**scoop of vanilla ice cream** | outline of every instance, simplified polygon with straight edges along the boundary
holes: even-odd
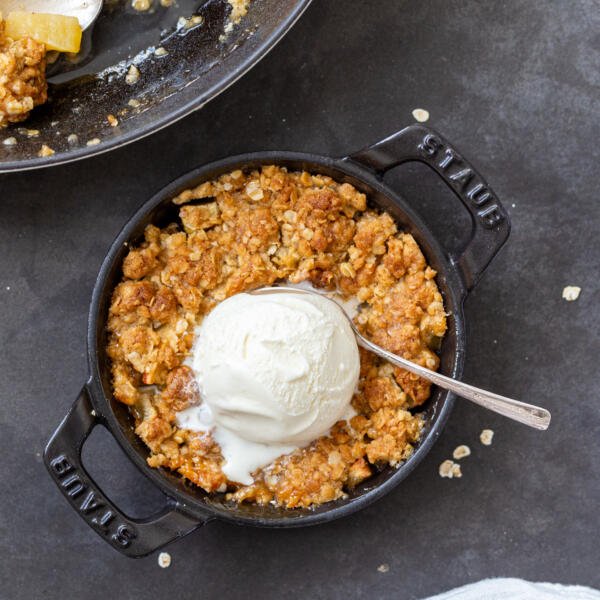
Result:
[[[305,445],[328,432],[332,425],[347,413],[358,379],[360,367],[358,349],[353,331],[341,311],[330,300],[314,295],[284,292],[264,295],[238,294],[220,303],[202,322],[194,348],[192,366],[197,378],[203,400],[209,407],[215,423],[246,440],[263,444]]]

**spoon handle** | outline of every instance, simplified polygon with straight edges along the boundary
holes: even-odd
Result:
[[[492,411],[539,430],[547,430],[552,416],[546,409],[512,399],[469,385],[428,369],[385,350],[365,338],[355,330],[359,345],[392,363],[430,381],[435,384]]]

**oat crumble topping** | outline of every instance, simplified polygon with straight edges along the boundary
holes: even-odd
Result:
[[[44,103],[47,99],[47,85],[45,77],[46,59],[46,51],[45,46],[27,37],[19,40],[13,40],[5,36],[5,25],[0,16],[0,128],[6,127],[10,123],[15,123],[25,120],[34,107]]]
[[[440,362],[434,350],[446,330],[446,316],[434,274],[412,236],[399,230],[390,215],[367,208],[366,196],[347,183],[339,183],[326,176],[266,166],[259,171],[234,171],[185,191],[175,198],[180,221],[160,229],[149,224],[142,243],[130,249],[123,262],[123,280],[114,291],[107,324],[115,399],[129,405],[135,420],[135,430],[150,449],[149,466],[172,469],[208,492],[227,492],[227,500],[294,507],[307,507],[343,497],[346,492],[386,465],[397,466],[410,455],[424,425],[420,415],[409,411],[428,400],[431,384],[361,349],[361,377],[352,404],[358,414],[349,421],[339,421],[327,435],[255,472],[253,484],[245,486],[227,480],[221,469],[222,453],[210,434],[179,429],[175,423],[175,413],[201,401],[197,384],[190,368],[182,364],[191,349],[194,329],[218,302],[234,294],[281,281],[296,283],[307,280],[317,287],[333,289],[346,296],[355,296],[366,305],[356,321],[361,332],[383,347],[435,370]]]

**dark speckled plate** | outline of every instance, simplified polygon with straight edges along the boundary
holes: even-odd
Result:
[[[150,13],[138,13],[131,8],[129,0],[108,0],[92,32],[87,33],[78,64],[70,63],[63,57],[60,64],[49,67],[49,102],[35,110],[26,122],[0,130],[0,172],[24,170],[68,162],[110,150],[150,134],[199,108],[230,85],[262,57],[288,30],[309,4],[311,0],[253,0],[245,18],[225,34],[230,8],[225,0],[192,1],[178,0],[172,7],[164,8],[155,0],[156,8]],[[202,17],[201,24],[186,30],[177,27],[178,18],[193,15]],[[133,85],[126,83],[125,73],[132,62],[139,67],[140,79]],[[48,157],[37,156],[44,143],[56,153]],[[119,125],[112,127],[107,121],[108,114],[116,117]],[[13,137],[17,144],[5,145],[3,140]],[[167,53],[161,56],[153,51],[163,47]],[[88,145],[91,139],[100,143]]]

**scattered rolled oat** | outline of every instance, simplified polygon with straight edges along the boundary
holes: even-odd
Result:
[[[452,468],[453,464],[454,464],[452,460],[445,460],[440,464],[439,469],[439,474],[441,477],[445,477],[452,478]]]
[[[17,144],[17,141],[15,137],[9,137],[5,139],[4,139],[2,143],[6,146],[12,146]]]
[[[573,301],[577,300],[581,292],[581,288],[577,286],[566,286],[562,292],[562,298],[568,301]]]
[[[139,100],[135,99],[131,99],[128,101],[128,105],[133,108],[138,108],[141,104]]]
[[[55,154],[55,151],[47,145],[45,143],[41,148],[37,155],[40,157],[47,157],[51,156]]]
[[[161,57],[164,56],[168,55],[168,51],[163,47],[157,47],[154,52],[155,56]]]
[[[340,271],[344,276],[352,279],[356,276],[356,272],[352,266],[349,262],[345,262],[340,264]]]
[[[140,75],[140,71],[135,65],[131,65],[126,75],[125,80],[128,85],[133,85],[139,81]]]
[[[422,122],[426,122],[428,121],[430,116],[428,111],[424,109],[419,108],[412,110],[412,114],[415,120],[422,123]]]
[[[171,562],[171,557],[169,553],[165,552],[161,552],[158,557],[158,563],[161,568],[167,568],[170,566]]]
[[[297,212],[296,212],[292,210],[286,210],[283,214],[284,220],[290,223],[296,223],[297,219]]]
[[[458,445],[460,446],[456,447],[453,453],[453,457],[455,460],[459,460],[468,456],[472,453],[471,452],[470,448],[466,445]]]
[[[256,180],[251,180],[246,186],[245,191],[248,196],[254,201],[258,201],[262,199],[264,195],[263,191],[260,186],[260,183]]]
[[[107,120],[111,127],[115,127],[119,124],[118,120],[114,115],[110,114],[108,115],[107,116]]]
[[[483,429],[480,435],[480,440],[483,445],[489,446],[492,444],[492,440],[494,435],[494,431],[490,429]]]
[[[162,7],[168,7],[172,6],[173,2],[173,0],[160,0],[160,3]]]
[[[439,475],[444,478],[458,478],[462,477],[462,474],[460,465],[448,459],[441,463],[439,470]]]
[[[77,135],[75,134],[71,134],[67,137],[67,141],[70,145],[74,145],[78,143],[79,141],[79,139]]]
[[[390,569],[389,564],[385,563],[383,563],[377,567],[377,571],[381,573],[387,573],[389,570]]]
[[[98,138],[95,138],[88,140],[86,143],[87,146],[94,146],[100,144],[101,140]]]
[[[25,131],[25,135],[28,137],[38,137],[40,133],[39,130],[31,129],[26,129]]]

